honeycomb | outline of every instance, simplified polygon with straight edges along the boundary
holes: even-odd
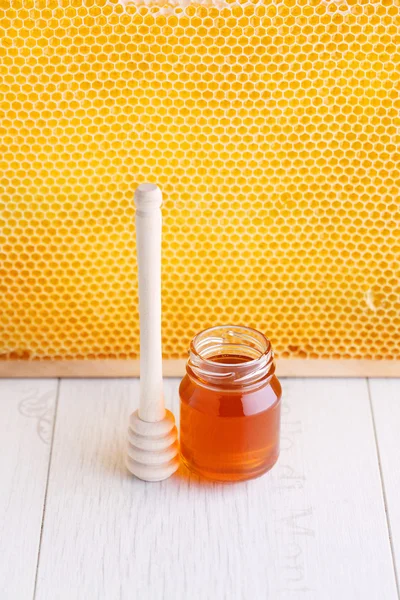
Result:
[[[164,192],[163,272],[163,346],[166,359],[185,357],[191,336],[205,327],[224,323],[247,324],[268,334],[279,357],[400,359],[400,301],[400,4],[399,0],[272,0],[245,2],[136,4],[98,0],[0,0],[0,296],[0,356],[4,360],[136,358],[139,348],[133,190],[142,181],[158,182]]]

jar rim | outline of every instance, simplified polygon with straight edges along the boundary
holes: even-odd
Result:
[[[254,337],[257,336],[261,340],[264,345],[264,348],[259,357],[254,359],[251,359],[247,362],[258,360],[261,356],[265,352],[270,349],[271,345],[269,339],[261,332],[253,328],[246,326],[229,324],[227,325],[222,325],[206,328],[196,334],[192,340],[190,344],[190,350],[196,352],[204,361],[215,363],[202,355],[200,350],[196,347],[196,343],[200,340],[200,338],[206,334],[211,334],[219,330],[225,330],[229,332],[233,330],[238,330],[244,334],[250,335]],[[232,365],[229,363],[217,363],[220,364],[227,364]]]
[[[225,388],[252,387],[256,385],[265,384],[271,379],[275,371],[275,366],[273,360],[273,353],[270,341],[264,334],[257,330],[246,326],[238,325],[221,325],[205,329],[199,332],[190,343],[189,355],[187,370],[187,374],[204,385],[218,389]],[[210,357],[229,355],[235,356],[244,356],[247,360],[237,363],[215,361]]]

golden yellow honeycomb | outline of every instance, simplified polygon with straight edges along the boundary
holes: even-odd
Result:
[[[279,357],[400,359],[400,0],[267,0],[257,3],[223,0],[215,4],[138,4],[101,0],[0,0],[0,299],[0,354],[2,359],[88,359],[137,357],[139,349],[133,191],[143,181],[158,182],[164,193],[163,298],[163,336],[165,359],[185,357],[190,338],[202,328],[223,323],[247,324],[269,334]]]

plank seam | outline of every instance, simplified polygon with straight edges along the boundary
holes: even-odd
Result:
[[[369,378],[367,378],[367,385],[370,408],[372,419],[373,430],[379,470],[382,491],[386,521],[388,533],[392,561],[395,580],[398,599],[400,600],[400,588],[399,579],[396,567],[395,555],[390,518],[388,507],[387,497],[383,474],[377,431],[371,391]]]
[[[44,527],[45,516],[49,482],[51,469],[52,457],[53,455],[54,439],[56,424],[58,409],[59,398],[61,385],[61,379],[58,379],[57,384],[56,396],[55,401],[54,416],[51,437],[49,457],[46,481],[41,523],[37,560],[33,593],[33,600],[36,598],[37,587],[39,568],[40,563],[41,549]]]

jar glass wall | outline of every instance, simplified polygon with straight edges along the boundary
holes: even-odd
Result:
[[[275,369],[271,345],[268,339],[258,331],[246,327],[232,326],[222,326],[208,329],[198,334],[191,342],[186,372],[180,386],[181,411],[180,432],[180,444],[182,460],[190,470],[208,478],[223,481],[238,481],[260,476],[274,466],[279,454],[281,387],[274,373]]]

